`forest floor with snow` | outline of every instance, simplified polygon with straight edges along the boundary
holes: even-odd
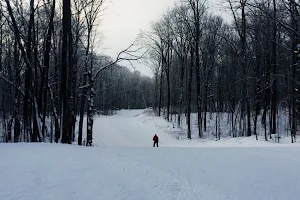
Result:
[[[98,116],[94,122],[94,147],[45,143],[31,144],[24,143],[12,144],[0,144],[0,200],[81,200],[85,199],[96,200],[227,200],[300,200],[300,175],[299,171],[300,161],[300,146],[296,143],[292,144],[287,141],[279,144],[272,141],[265,142],[262,135],[257,142],[254,137],[231,138],[223,137],[219,142],[206,136],[206,139],[195,139],[198,132],[193,132],[193,140],[188,140],[181,136],[185,131],[185,126],[181,129],[173,128],[173,124],[167,122],[162,118],[154,116],[152,110],[123,110],[112,116]],[[160,148],[152,148],[152,138],[155,133],[160,137]],[[195,131],[196,124],[193,120],[193,131]]]

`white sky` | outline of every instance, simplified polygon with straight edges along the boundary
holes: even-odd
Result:
[[[152,22],[158,19],[166,12],[168,8],[173,6],[176,0],[107,0],[110,1],[106,4],[107,8],[105,14],[102,18],[101,26],[99,29],[103,36],[104,37],[102,42],[101,51],[105,54],[115,58],[119,52],[123,50],[131,44],[137,36],[141,30],[149,30]],[[134,62],[133,65],[138,70],[144,75],[152,76],[152,72],[150,68],[141,63]],[[215,5],[219,5],[222,0],[208,0]],[[214,6],[213,12],[220,12],[219,6]],[[129,63],[122,63],[122,65],[129,66]]]

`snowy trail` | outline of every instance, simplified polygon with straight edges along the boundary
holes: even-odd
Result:
[[[175,200],[254,200],[258,199],[269,200],[300,200],[300,175],[298,166],[300,166],[300,148],[149,148],[90,148],[68,145],[46,144],[0,144],[0,199],[11,200],[63,200],[67,199],[74,200],[88,199],[93,200],[133,200],[137,199],[150,200],[156,199]]]
[[[146,110],[123,110],[112,116],[102,117],[96,118],[94,125],[94,142],[97,146],[116,147],[150,147],[153,145],[152,140],[154,134],[158,134],[161,142],[160,145],[163,146],[179,146],[183,143],[177,140],[173,137],[159,130],[152,126],[150,126],[139,119],[138,116],[142,114]]]
[[[0,144],[0,200],[80,200],[84,199],[95,200],[223,200],[300,200],[300,194],[300,156],[300,150],[299,145],[289,144],[284,145],[257,141],[252,138],[245,138],[218,142],[209,141],[208,143],[200,141],[177,140],[166,132],[172,125],[159,118],[146,115],[144,110],[128,110],[109,117],[100,117],[95,119],[94,141],[97,147],[85,147],[73,145],[51,144]],[[162,142],[161,146],[171,148],[152,148],[152,138],[154,133],[158,134]],[[204,148],[175,148],[178,147],[194,147],[206,147]],[[239,146],[243,147],[228,148],[228,146]],[[250,144],[251,148],[247,148]]]
[[[290,142],[290,138],[286,138],[286,143],[265,142],[263,136],[256,141],[255,136],[249,137],[227,138],[223,138],[219,141],[216,141],[212,138],[199,140],[195,138],[192,140],[182,139],[176,139],[176,131],[178,131],[185,136],[186,136],[186,130],[176,129],[173,128],[172,124],[161,118],[152,116],[153,112],[150,110],[144,109],[146,110],[121,110],[116,115],[95,117],[94,125],[93,140],[94,146],[107,147],[150,147],[153,145],[152,140],[154,134],[158,134],[161,143],[159,145],[162,147],[268,147],[286,147],[291,146]],[[300,147],[300,143],[295,143],[291,145]]]

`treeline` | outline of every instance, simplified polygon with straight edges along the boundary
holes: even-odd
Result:
[[[224,8],[230,11],[233,19],[231,23],[225,22],[223,18],[215,13],[209,13],[206,1],[198,0],[181,0],[159,20],[153,24],[151,32],[145,34],[145,43],[151,50],[148,56],[155,72],[155,108],[160,116],[163,109],[167,110],[165,116],[168,121],[173,113],[177,115],[178,128],[182,126],[182,117],[186,115],[187,131],[187,137],[191,139],[191,113],[196,111],[198,122],[198,135],[201,139],[207,128],[207,113],[228,113],[228,119],[232,132],[232,137],[258,135],[257,128],[260,122],[264,128],[265,141],[274,136],[279,140],[279,135],[277,123],[279,112],[283,110],[289,115],[289,127],[292,143],[295,139],[299,116],[299,61],[300,50],[299,19],[299,4],[294,0],[243,0],[239,1],[227,0]]]
[[[153,96],[154,90],[154,82],[150,77],[146,76],[142,76],[139,71],[132,72],[126,67],[117,66],[105,71],[99,76],[96,82],[96,89],[95,106],[96,112],[99,111],[103,114],[108,115],[113,114],[115,110],[126,109],[138,109],[152,107],[154,100]]]
[[[115,58],[110,58],[94,51],[99,38],[97,28],[106,1],[100,0],[65,0],[61,1],[53,0],[40,0],[20,1],[2,0],[0,4],[0,106],[1,115],[0,142],[53,142],[71,143],[77,140],[78,144],[82,145],[83,132],[87,132],[86,145],[92,145],[93,133],[93,117],[94,113],[109,114],[114,110],[125,108],[142,108],[149,106],[153,83],[151,79],[142,76],[137,72],[131,72],[126,68],[119,65],[119,61],[130,61],[140,59],[135,55],[138,49],[134,43],[124,50]],[[83,131],[83,119],[87,115],[87,130]],[[79,125],[78,137],[75,133],[76,118]],[[138,101],[140,97],[144,102]]]

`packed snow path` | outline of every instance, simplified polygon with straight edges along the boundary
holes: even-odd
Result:
[[[186,129],[177,129],[175,124],[173,129],[173,124],[168,122],[161,117],[154,116],[153,111],[148,109],[143,110],[121,110],[116,115],[110,116],[95,116],[93,136],[93,143],[95,146],[106,147],[151,147],[153,143],[152,139],[154,134],[158,134],[160,141],[159,145],[162,147],[202,147],[206,146],[219,147],[224,147],[228,146],[232,147],[259,146],[263,147],[270,146],[291,146],[290,141],[290,137],[286,137],[285,144],[281,143],[280,144],[272,142],[265,142],[262,135],[257,141],[254,136],[250,137],[228,138],[223,138],[219,141],[215,141],[214,138],[211,138],[199,140],[197,137],[192,140],[186,140]],[[197,128],[194,126],[195,135],[197,135]],[[181,137],[181,140],[176,139],[179,133]],[[300,146],[300,143],[296,143],[292,146]],[[194,118],[192,125],[196,123]],[[86,129],[84,126],[84,132]],[[212,130],[215,130],[214,126]]]
[[[94,127],[94,135],[93,140],[94,144],[98,146],[113,147],[149,147],[153,145],[152,139],[154,134],[158,134],[160,141],[160,145],[165,146],[177,146],[183,143],[177,140],[169,134],[163,132],[156,127],[151,124],[150,125],[146,123],[138,116],[142,116],[148,110],[120,110],[116,115],[110,116],[101,116],[95,120]]]
[[[156,200],[300,200],[300,175],[299,171],[300,161],[300,148],[287,147],[279,148],[197,148],[140,148],[136,147],[130,148],[91,148],[57,144],[0,144],[0,199],[7,200],[81,200],[85,199],[92,200]]]

